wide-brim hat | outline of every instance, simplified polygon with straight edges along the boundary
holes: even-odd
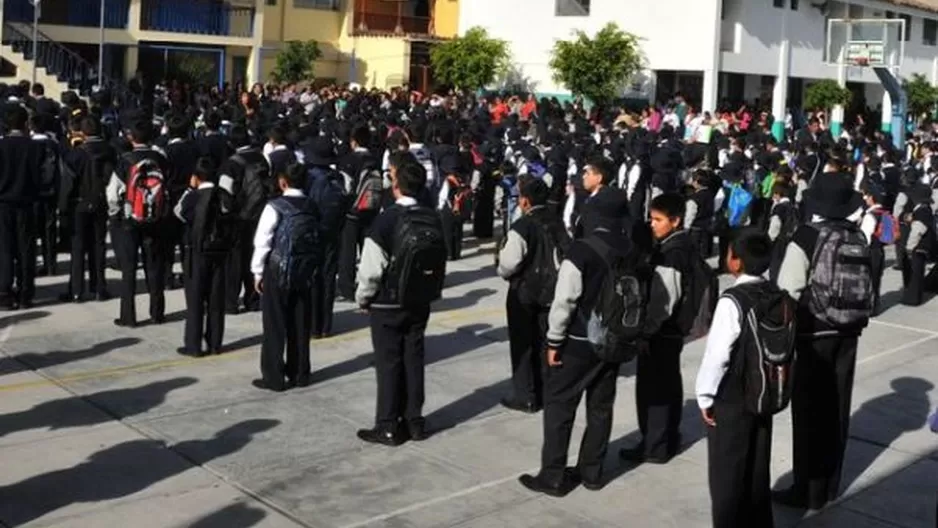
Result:
[[[824,173],[815,177],[810,186],[804,193],[804,198],[811,213],[822,216],[827,219],[846,219],[864,205],[862,195],[854,189],[853,179],[846,173]]]
[[[329,166],[336,163],[336,156],[332,140],[324,136],[318,136],[309,140],[303,149],[305,164],[315,166]]]

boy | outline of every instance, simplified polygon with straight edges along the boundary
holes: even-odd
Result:
[[[225,260],[233,242],[235,226],[229,213],[231,198],[228,192],[216,186],[216,168],[211,158],[203,157],[197,159],[188,183],[189,189],[183,194],[174,211],[178,219],[186,225],[185,239],[187,243],[184,255],[184,281],[187,306],[183,347],[177,350],[179,354],[197,357],[220,353],[224,330],[225,272]],[[203,329],[207,350],[202,349]]]
[[[754,346],[751,341],[740,340],[745,324],[744,316],[752,307],[752,299],[758,299],[770,290],[778,291],[777,287],[761,278],[771,262],[772,245],[767,236],[747,227],[732,241],[725,258],[728,271],[736,280],[718,301],[705,351],[696,380],[696,395],[701,414],[708,428],[708,466],[713,528],[728,528],[742,526],[772,528],[773,520],[770,496],[770,470],[772,427],[772,417],[757,415],[746,409],[744,370],[738,367],[748,352],[741,350],[741,346]]]
[[[787,244],[798,225],[798,214],[797,210],[790,200],[790,187],[784,183],[776,183],[772,190],[772,206],[770,212],[767,234],[773,246],[770,269],[770,278],[773,282],[777,277],[778,272]]]
[[[863,197],[867,208],[861,223],[861,229],[870,245],[871,255],[871,271],[873,286],[873,315],[879,314],[880,307],[881,283],[885,264],[884,243],[881,236],[876,236],[885,215],[889,215],[893,226],[897,221],[883,207],[884,193],[881,187],[871,182],[867,182],[863,189]],[[892,233],[886,233],[886,237],[892,237]],[[896,242],[890,238],[887,238],[892,243]]]
[[[931,189],[926,185],[920,183],[908,188],[906,192],[912,205],[911,212],[906,214],[905,221],[909,225],[908,235],[903,242],[906,252],[902,270],[903,288],[901,303],[908,306],[917,306],[922,303],[926,284],[925,273],[927,264],[934,252],[936,244],[934,215],[931,205]]]
[[[356,301],[361,309],[370,313],[372,342],[374,347],[377,379],[377,400],[374,428],[358,430],[357,437],[365,442],[397,446],[407,440],[420,441],[427,437],[422,409],[424,401],[424,336],[430,311],[430,303],[439,298],[442,290],[447,254],[439,215],[433,208],[418,205],[417,197],[425,191],[427,182],[426,171],[421,165],[411,161],[398,166],[392,177],[392,191],[395,202],[377,217],[363,248],[357,280]]]
[[[686,212],[685,223],[692,239],[700,254],[704,256],[709,256],[712,248],[712,230],[715,198],[716,192],[710,185],[713,177],[709,172],[697,171],[691,183],[694,192],[687,198],[685,208]]]
[[[276,176],[282,196],[268,202],[261,214],[254,240],[254,252],[251,262],[251,270],[254,275],[255,289],[261,296],[264,339],[261,351],[261,378],[251,382],[255,387],[278,392],[297,386],[304,387],[310,384],[310,357],[309,344],[311,335],[312,281],[320,263],[318,255],[318,223],[315,209],[303,192],[307,183],[307,171],[303,165],[294,162]]]

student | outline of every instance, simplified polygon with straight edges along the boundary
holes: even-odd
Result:
[[[441,217],[448,254],[450,260],[457,260],[461,257],[463,234],[463,223],[469,214],[463,208],[472,206],[465,200],[466,195],[463,191],[467,186],[461,165],[458,156],[454,154],[449,154],[440,161],[439,168],[444,179],[444,189],[441,190],[438,208]]]
[[[35,204],[35,214],[42,250],[43,266],[37,270],[40,275],[54,276],[58,249],[57,205],[61,182],[61,160],[63,156],[63,150],[52,131],[58,124],[54,122],[50,123],[53,117],[42,114],[35,114],[29,120],[30,130],[32,139],[40,145],[44,153],[42,166],[39,176],[39,187],[40,199]]]
[[[195,141],[191,139],[192,121],[185,115],[174,114],[169,116],[166,121],[169,139],[163,148],[168,164],[167,182],[168,199],[171,204],[178,204],[189,185],[190,179],[194,172],[196,162],[200,156],[199,150]],[[167,219],[164,236],[166,253],[166,284],[169,289],[175,289],[183,285],[179,277],[173,273],[173,265],[176,259],[176,248],[179,248],[181,262],[186,263],[183,221],[174,215]]]
[[[775,280],[784,255],[787,244],[798,225],[798,213],[796,208],[789,198],[791,191],[788,185],[780,182],[773,185],[772,192],[772,204],[769,215],[769,220],[767,228],[767,234],[773,246],[771,262],[769,270],[771,280]]]
[[[888,215],[888,225],[896,225],[896,221],[882,205],[885,195],[881,187],[871,182],[867,182],[862,190],[866,208],[861,224],[861,230],[864,234],[870,246],[871,256],[871,272],[873,284],[873,315],[880,313],[881,284],[885,263],[885,257],[883,236],[887,237],[887,242],[891,244],[897,241],[892,239],[893,234],[877,235],[880,230],[889,226],[880,226],[884,221],[884,216]]]
[[[520,207],[524,215],[511,226],[505,245],[500,249],[497,271],[499,276],[510,282],[506,301],[513,387],[513,394],[501,400],[501,404],[507,408],[528,413],[538,412],[543,405],[543,353],[547,328],[547,317],[557,276],[555,260],[563,257],[569,243],[569,237],[561,220],[548,206],[550,190],[542,180],[532,180],[520,188]]]
[[[861,215],[863,203],[861,195],[853,190],[853,176],[833,173],[819,176],[805,193],[807,210],[812,213],[811,224],[801,224],[788,244],[779,272],[777,284],[797,302],[798,337],[796,344],[799,374],[794,375],[792,400],[794,484],[789,488],[773,492],[774,501],[793,507],[819,509],[836,497],[839,489],[851,412],[850,406],[855,370],[858,339],[867,325],[872,307],[872,286],[871,263],[860,258],[825,261],[815,258],[821,252],[830,252],[831,247],[824,244],[840,244],[838,251],[849,251],[861,257],[868,251],[867,243],[857,225]],[[818,294],[828,298],[828,306],[845,307],[833,313],[816,307],[811,301]]]
[[[380,170],[378,162],[367,148],[371,141],[371,132],[367,126],[359,125],[352,129],[350,139],[351,152],[341,159],[340,166],[342,171],[353,179],[353,195],[355,202],[350,205],[342,231],[339,253],[337,290],[340,296],[348,300],[354,299],[358,254],[375,218],[380,211],[381,190]]]
[[[908,306],[917,306],[922,303],[926,286],[925,272],[927,264],[934,254],[936,243],[934,214],[931,207],[931,192],[929,187],[923,184],[918,184],[906,189],[911,205],[911,212],[906,214],[905,223],[909,226],[907,238],[903,241],[906,253],[902,271],[903,287],[901,303]]]
[[[753,353],[740,347],[755,347],[753,341],[741,339],[746,323],[745,316],[756,306],[754,301],[778,291],[776,286],[762,278],[771,261],[772,245],[766,236],[751,227],[741,231],[731,243],[725,259],[727,269],[736,281],[718,301],[696,382],[697,402],[707,428],[708,444],[708,467],[713,527],[718,528],[753,527],[770,528],[774,526],[770,495],[770,471],[772,432],[772,416],[760,416],[748,410],[744,361]]]
[[[217,172],[213,160],[208,157],[200,157],[196,162],[189,183],[189,187],[176,206],[174,213],[187,227],[185,237],[187,242],[184,264],[186,303],[186,315],[183,347],[177,350],[181,354],[197,357],[220,353],[224,334],[225,259],[230,250],[234,233],[234,226],[230,212],[232,198],[228,191],[218,187],[215,180]],[[202,348],[203,335],[208,349]]]
[[[427,437],[422,409],[424,402],[424,336],[432,302],[440,297],[446,265],[446,250],[439,216],[433,208],[418,205],[417,197],[426,189],[427,176],[421,165],[411,162],[396,167],[392,179],[392,191],[395,202],[378,216],[364,245],[357,280],[356,303],[369,313],[377,379],[377,398],[375,422],[372,428],[359,430],[356,435],[365,442],[396,446],[407,440],[420,441]]]
[[[638,355],[636,369],[636,403],[639,426],[642,438],[637,446],[620,450],[620,457],[628,462],[666,464],[677,452],[680,445],[680,424],[683,405],[683,384],[680,367],[680,356],[684,345],[682,302],[692,273],[691,265],[698,252],[684,226],[685,202],[678,194],[665,193],[652,200],[650,226],[656,244],[651,259],[655,274],[651,289],[645,333],[650,336],[649,347],[652,353]]]
[[[584,207],[584,213],[588,213],[591,231],[572,243],[561,265],[548,318],[546,362],[547,369],[544,375],[544,434],[540,470],[537,475],[524,474],[518,481],[529,490],[557,497],[566,495],[581,483],[588,489],[597,490],[603,487],[603,467],[611,430],[619,364],[604,362],[596,354],[588,338],[586,318],[577,314],[590,314],[597,304],[612,258],[626,257],[633,248],[624,231],[622,211],[628,209],[626,193],[601,193],[594,196]],[[585,392],[586,396],[586,425],[576,469],[567,469],[569,444],[578,406]],[[613,170],[599,171],[591,164],[583,174],[583,184],[588,193],[598,190],[601,183],[610,181]]]
[[[716,191],[709,186],[713,176],[708,172],[697,170],[691,184],[693,191],[687,199],[685,206],[686,214],[685,223],[692,239],[700,254],[704,256],[710,256],[712,249],[712,229]]]
[[[314,207],[303,192],[307,183],[307,171],[303,165],[295,163],[277,176],[278,185],[283,195],[270,201],[263,209],[254,239],[254,252],[250,263],[257,293],[261,294],[262,316],[264,339],[261,350],[261,378],[252,381],[252,385],[258,388],[279,392],[292,387],[305,387],[311,383],[310,350],[312,300],[311,296],[312,280],[322,262],[318,247],[318,217]]]

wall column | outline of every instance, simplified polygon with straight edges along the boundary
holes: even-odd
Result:
[[[721,16],[723,0],[712,0],[712,8],[709,27],[711,34],[707,35],[707,41],[710,46],[709,60],[703,71],[703,82],[701,98],[701,111],[713,111],[717,108],[720,65],[720,56],[722,23]]]
[[[787,0],[782,9],[778,64],[778,68],[773,91],[773,103],[772,107],[773,117],[772,133],[777,141],[783,141],[785,133],[785,124],[787,109],[788,87],[790,68],[790,43],[787,32],[789,6]]]
[[[124,55],[124,78],[128,80],[135,76],[139,66],[139,46],[127,46]]]
[[[263,48],[257,44],[252,47],[248,57],[247,78],[248,76],[248,86],[255,84],[253,83],[263,82],[262,78]]]
[[[132,35],[141,29],[142,11],[142,0],[131,0],[129,3],[127,29]]]

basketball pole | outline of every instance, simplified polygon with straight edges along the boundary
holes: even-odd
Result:
[[[782,10],[779,48],[778,69],[773,92],[773,116],[772,133],[776,140],[780,142],[784,140],[787,109],[788,88],[790,67],[790,43],[787,28],[789,16],[787,6],[784,6]]]
[[[842,88],[846,88],[847,69],[846,71],[847,48],[852,38],[852,27],[848,23],[847,28],[847,35],[845,43],[838,56],[837,77],[838,85]],[[844,109],[843,105],[835,105],[831,112],[830,119],[830,131],[834,141],[841,135],[844,118]]]

